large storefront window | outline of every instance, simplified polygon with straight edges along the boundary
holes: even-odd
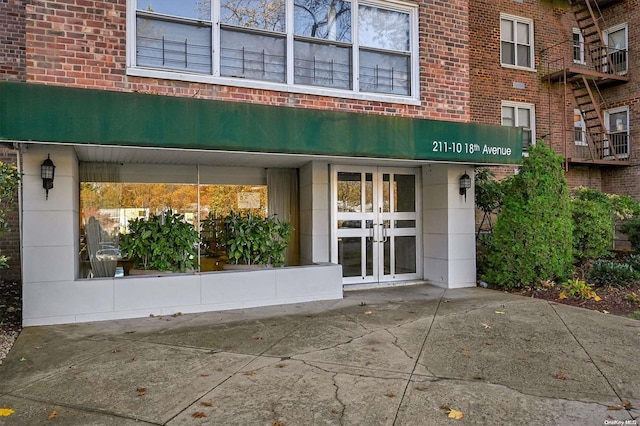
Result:
[[[131,220],[146,220],[153,216],[161,216],[169,211],[180,215],[181,220],[188,223],[198,232],[200,244],[194,250],[198,255],[197,270],[204,272],[222,269],[226,252],[219,239],[219,234],[223,219],[232,212],[262,216],[268,216],[267,185],[241,185],[142,183],[98,182],[82,182],[80,194],[80,233],[81,237],[80,270],[79,274],[81,278],[122,276],[130,274],[132,265],[122,255],[119,244],[123,235],[129,232],[129,225]]]
[[[218,76],[282,84],[285,91],[289,85],[332,88],[354,92],[414,96],[418,93],[413,76],[417,74],[417,6],[396,4],[392,6],[374,1],[318,0],[225,0],[180,2],[137,0],[135,11],[135,31],[131,31],[131,46],[135,46],[135,68],[178,72],[183,79],[190,73],[201,76],[210,76],[213,83]],[[287,12],[294,16],[287,19]]]

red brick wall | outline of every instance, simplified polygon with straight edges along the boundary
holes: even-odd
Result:
[[[0,236],[0,254],[10,257],[9,262],[9,269],[0,269],[0,280],[21,280],[20,247],[20,239],[19,216],[17,203],[16,206],[11,210],[6,213],[6,218],[11,230]],[[10,164],[17,164],[17,152],[14,150],[3,145],[0,145],[0,161]],[[16,194],[15,200],[18,201],[18,194]],[[1,208],[5,207],[3,203],[0,203]]]
[[[571,148],[574,101],[570,90],[565,90],[565,85],[558,83],[549,84],[541,78],[547,67],[547,58],[553,56],[547,48],[565,40],[571,40],[573,27],[577,27],[572,9],[543,7],[538,1],[526,0],[519,2],[511,0],[471,0],[469,4],[470,16],[470,56],[471,121],[500,124],[500,113],[501,101],[506,100],[536,104],[536,139],[545,141],[561,155],[566,156],[565,144]],[[607,168],[570,165],[567,176],[570,187],[587,186],[608,192],[632,195],[640,200],[640,67],[640,26],[633,24],[640,21],[640,8],[637,0],[626,0],[604,10],[605,28],[624,22],[629,23],[629,83],[602,89],[602,93],[607,103],[604,109],[625,105],[630,106],[631,157],[632,167]],[[534,20],[534,41],[537,73],[500,67],[500,12]],[[513,173],[514,168],[497,168],[496,175],[503,176]],[[526,89],[514,89],[513,82],[525,83]],[[566,52],[566,63],[572,63],[571,49]]]
[[[420,106],[346,99],[177,81],[126,76],[126,0],[107,1],[81,0],[58,0],[52,1],[36,0],[27,5],[27,78],[29,82],[122,91],[128,91],[278,105],[430,118],[457,121],[469,121],[468,35],[468,15],[467,2],[460,0],[448,1],[432,0],[419,2],[420,46]]]
[[[20,0],[0,0],[0,81],[24,81],[26,76],[25,61],[25,10],[24,1]]]

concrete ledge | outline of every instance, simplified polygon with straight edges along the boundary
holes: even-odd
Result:
[[[149,276],[113,278],[102,278],[52,283],[24,283],[23,326],[32,326],[144,317],[151,315],[170,315],[178,312],[192,313],[336,299],[343,298],[341,265],[328,263],[294,267],[261,269],[254,271],[226,271],[197,274],[169,274],[161,276]]]

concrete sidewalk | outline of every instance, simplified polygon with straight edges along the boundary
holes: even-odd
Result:
[[[623,318],[484,289],[444,290],[426,285],[346,292],[344,300],[222,312],[114,321],[87,324],[25,328],[0,370],[0,407],[15,410],[9,417],[0,417],[0,424],[15,425],[166,425],[314,425],[318,424],[383,425],[521,424],[526,425],[630,425],[640,423],[640,322]],[[448,408],[464,413],[459,421],[447,417]]]

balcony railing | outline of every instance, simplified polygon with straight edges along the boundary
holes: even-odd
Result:
[[[628,54],[627,49],[618,49],[604,46],[599,43],[594,44],[588,43],[579,43],[572,40],[568,40],[556,44],[541,51],[541,61],[544,68],[545,75],[551,75],[566,70],[572,70],[572,72],[580,72],[606,75],[618,78],[626,76],[628,69]]]
[[[602,163],[609,162],[628,162],[630,150],[630,136],[626,133],[592,133],[576,130],[567,138],[567,149],[566,156],[573,162],[598,162]]]

